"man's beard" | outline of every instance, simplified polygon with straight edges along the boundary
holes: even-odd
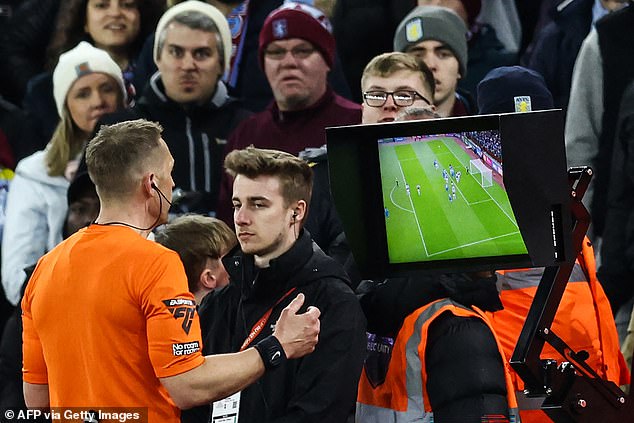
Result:
[[[245,251],[243,252],[256,256],[264,256],[269,254],[275,251],[283,243],[284,239],[284,234],[280,232],[273,241],[267,245],[259,248],[259,250]]]

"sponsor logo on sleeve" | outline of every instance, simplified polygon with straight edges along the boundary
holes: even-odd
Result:
[[[162,301],[167,307],[170,313],[173,315],[174,319],[178,320],[182,319],[182,323],[181,326],[185,333],[189,334],[196,311],[196,305],[193,300],[180,298],[164,300]]]
[[[173,356],[181,356],[190,355],[199,351],[200,351],[200,345],[198,341],[183,343],[176,343],[172,344],[173,352]]]

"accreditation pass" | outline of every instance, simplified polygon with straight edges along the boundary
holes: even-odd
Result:
[[[240,403],[240,391],[228,397],[214,402],[212,408],[212,416],[211,423],[238,423]]]

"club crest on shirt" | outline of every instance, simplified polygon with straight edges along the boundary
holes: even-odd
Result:
[[[196,312],[196,306],[195,301],[189,299],[179,298],[164,300],[162,301],[176,320],[183,319],[181,326],[185,333],[188,335]]]
[[[273,37],[276,39],[281,39],[286,37],[288,33],[288,29],[287,20],[285,19],[277,19],[272,22],[272,27]]]

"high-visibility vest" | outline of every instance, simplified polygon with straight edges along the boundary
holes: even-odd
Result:
[[[574,266],[551,327],[553,332],[575,351],[585,350],[590,354],[586,362],[601,378],[611,381],[618,385],[629,384],[629,374],[623,357],[619,349],[619,341],[610,304],[596,276],[596,268],[593,249],[587,237],[583,243],[583,247]],[[504,310],[487,314],[500,341],[507,359],[510,360],[543,273],[543,268],[498,271],[498,285]],[[541,422],[549,421],[543,412],[535,410],[531,412],[523,410],[523,404],[520,411],[523,423]],[[557,351],[548,344],[545,344],[540,358],[550,358],[566,362]],[[515,389],[519,392],[525,388],[523,382],[513,370],[511,374]]]
[[[505,370],[505,379],[509,409],[509,422],[519,422],[519,417],[514,389],[510,376],[508,364],[501,347],[486,315],[475,307],[473,309],[465,307],[448,299],[443,299],[431,303],[414,311],[405,320],[395,340],[385,379],[382,383],[373,387],[364,367],[359,384],[356,414],[356,423],[370,423],[433,422],[433,414],[426,389],[427,383],[427,374],[425,360],[425,354],[429,325],[442,313],[448,311],[459,317],[479,318],[489,327],[496,341]]]

